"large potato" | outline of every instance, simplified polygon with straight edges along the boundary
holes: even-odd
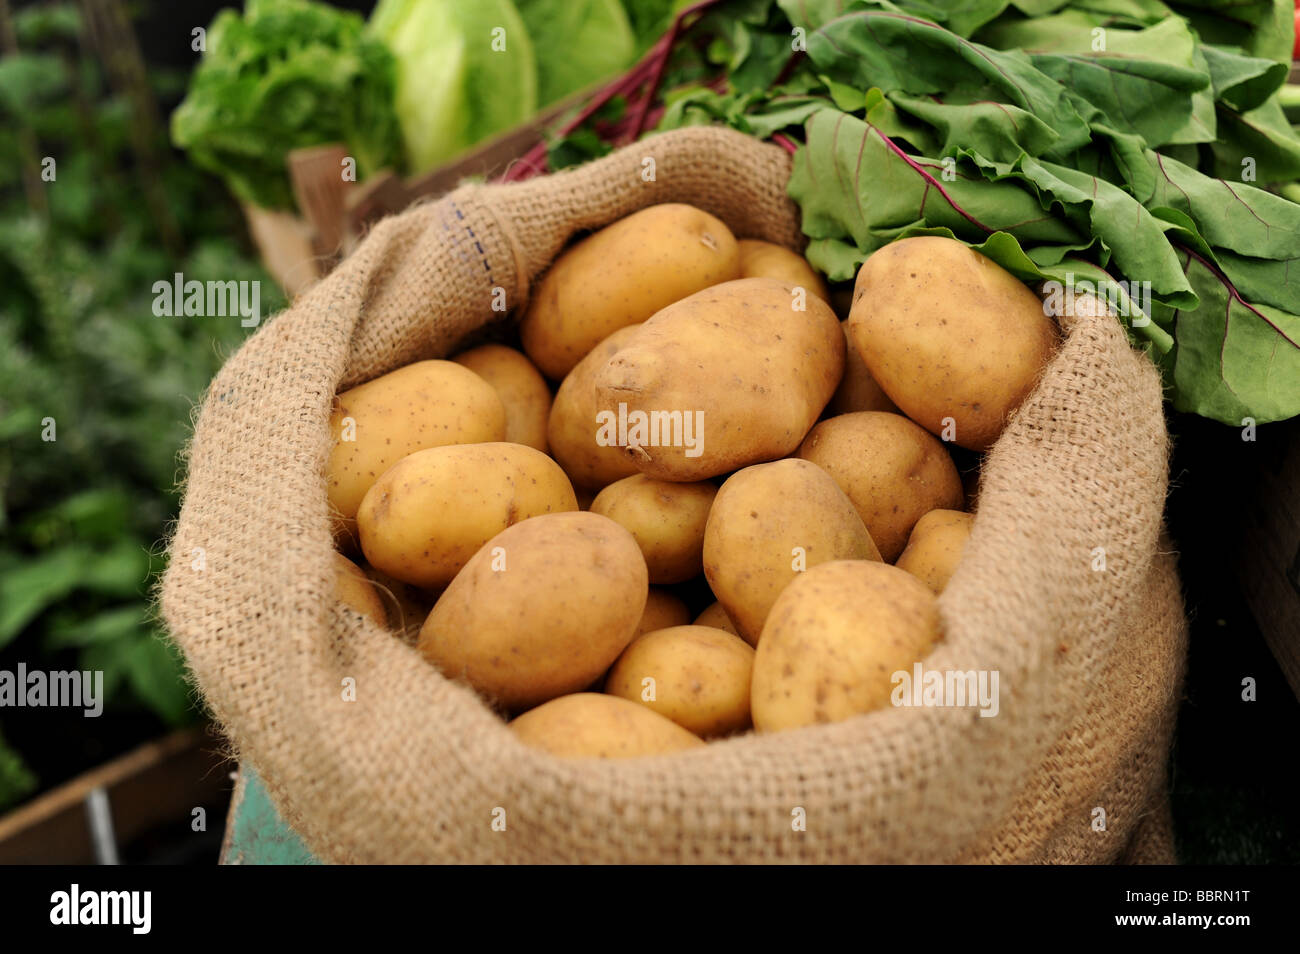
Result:
[[[361,546],[370,565],[402,581],[423,587],[444,587],[485,542],[508,527],[534,516],[577,510],[577,501],[567,477],[556,463],[542,453],[524,445],[496,442],[432,448],[407,456],[385,472],[366,494],[357,516]]]
[[[651,583],[668,584],[683,582],[702,573],[702,556],[705,526],[718,487],[709,482],[679,483],[656,480],[637,473],[603,488],[593,502],[589,511],[612,518],[631,532],[641,549],[646,561]]]
[[[506,415],[504,439],[508,442],[522,444],[544,452],[548,450],[546,434],[552,399],[551,393],[546,381],[525,355],[514,349],[498,344],[487,344],[463,352],[451,359],[477,374],[493,387],[502,401]]]
[[[803,288],[830,304],[826,283],[802,256],[780,245],[760,240],[746,239],[738,242],[740,261],[739,278],[774,278]]]
[[[380,475],[400,459],[417,451],[437,446],[503,440],[506,428],[506,412],[495,390],[478,375],[451,361],[431,360],[410,364],[337,395],[329,424],[334,441],[326,469],[328,498],[331,505],[350,530],[364,496]]]
[[[336,592],[339,600],[361,614],[368,617],[379,626],[387,629],[389,622],[384,605],[371,581],[356,563],[335,552],[334,557],[336,580]]]
[[[612,663],[633,638],[647,599],[648,583],[645,562],[632,536],[615,522],[599,515],[579,511],[534,517],[508,528],[491,539],[472,557],[435,604],[420,633],[419,648],[448,678],[460,679],[511,709],[530,706],[590,686]]]
[[[841,324],[846,337],[846,353],[844,371],[839,385],[826,408],[827,415],[832,416],[860,411],[880,411],[897,412],[898,409],[871,375],[857,350],[849,331],[848,323]]]
[[[605,692],[646,706],[698,736],[705,738],[743,731],[750,726],[750,684],[754,650],[736,635],[721,630],[687,625],[652,631],[635,639],[614,664],[606,680]]]
[[[668,591],[659,587],[650,586],[643,615],[637,625],[635,636],[639,637],[647,632],[677,626],[690,624],[689,608],[682,600]]]
[[[755,655],[751,695],[752,716],[756,730],[766,732],[841,720],[886,706],[890,701],[895,671],[910,671],[942,637],[936,599],[927,587],[906,572],[879,562],[837,561],[812,568],[782,592],[768,617]]]
[[[561,254],[537,285],[519,325],[524,351],[543,372],[557,381],[567,375],[596,344],[621,327],[642,322],[664,307],[706,287],[738,277],[740,256],[734,236],[722,222],[705,212],[684,204],[662,204],[643,209],[591,235]]]
[[[885,561],[893,562],[904,548],[912,528],[922,515],[934,509],[961,509],[964,493],[957,469],[943,444],[927,431],[901,415],[879,412],[857,412],[824,420],[811,431],[799,449],[799,456],[816,464],[832,476],[857,509]]]
[[[796,297],[794,286],[774,279],[756,278],[723,283],[669,306],[644,323],[596,375],[597,406],[606,414],[607,430],[597,439],[617,443],[640,472],[659,479],[678,481],[703,480],[752,464],[786,456],[798,446],[834,392],[843,370],[845,341],[834,313],[816,296]]]
[[[994,442],[1009,416],[1032,388],[1055,347],[1055,327],[1038,296],[1002,267],[954,239],[927,236],[904,239],[890,244],[871,255],[858,273],[849,321],[853,340],[872,376],[903,412],[934,434],[948,434],[960,446],[982,451]]]
[[[809,461],[789,459],[748,467],[731,476],[720,488],[708,518],[704,541],[704,573],[714,594],[741,636],[752,645],[757,644],[765,619],[781,592],[808,567],[834,560],[880,560],[880,555],[854,505],[825,471]]]
[[[554,699],[515,718],[509,726],[523,744],[563,757],[620,758],[663,754],[704,746],[702,740],[664,717],[643,706],[615,696],[595,693],[576,693]]]
[[[619,446],[598,443],[597,402],[594,376],[620,348],[635,335],[637,327],[621,328],[599,343],[565,378],[557,391],[548,422],[548,440],[551,453],[560,464],[576,487],[598,490],[620,479],[637,473],[637,469]]]
[[[966,542],[970,535],[974,520],[973,515],[959,511],[939,509],[930,511],[917,522],[911,533],[908,544],[894,565],[917,577],[937,595],[943,591],[960,561]]]

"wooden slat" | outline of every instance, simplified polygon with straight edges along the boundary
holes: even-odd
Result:
[[[181,730],[141,747],[78,777],[0,818],[0,864],[94,864],[95,860],[84,803],[90,791],[102,787],[108,793],[117,841],[124,845],[138,835],[170,820],[189,829],[191,809],[211,804],[230,783],[222,757],[215,752],[216,744],[202,729]],[[208,818],[207,825],[221,824],[219,818]]]

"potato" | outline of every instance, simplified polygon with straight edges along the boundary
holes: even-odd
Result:
[[[824,420],[811,431],[799,449],[798,456],[811,461],[830,474],[854,504],[885,562],[893,562],[904,548],[912,528],[922,515],[934,509],[961,509],[963,498],[961,481],[953,461],[940,441],[916,424],[900,415],[880,412],[857,412]]]
[[[739,241],[740,268],[738,278],[774,278],[803,288],[829,304],[829,294],[824,280],[801,255],[777,244],[759,240],[748,239]]]
[[[844,372],[838,388],[826,408],[827,415],[832,416],[860,411],[877,411],[898,412],[898,408],[883,391],[867,369],[850,335],[847,322],[842,324],[847,342]]]
[[[596,372],[637,332],[635,326],[621,329],[598,344],[565,378],[557,391],[548,422],[548,440],[551,453],[568,475],[575,486],[596,490],[638,472],[621,447],[598,444],[597,403],[594,379]]]
[[[755,655],[751,695],[752,716],[756,730],[766,732],[841,720],[889,705],[895,671],[909,671],[942,638],[936,599],[926,586],[906,572],[883,563],[862,561],[835,561],[812,568],[782,592],[768,617]]]
[[[662,480],[697,481],[792,453],[819,415],[840,381],[846,343],[833,313],[821,299],[811,296],[797,303],[792,285],[772,279],[756,278],[727,282],[670,305],[645,322],[595,376],[597,406],[603,411],[605,430],[597,439],[619,444],[640,472]]]
[[[520,351],[497,344],[487,344],[463,352],[450,359],[479,375],[496,391],[505,407],[505,441],[528,446],[543,452],[548,450],[546,434],[552,399],[550,389],[542,375]]]
[[[578,511],[533,517],[506,529],[491,539],[472,557],[435,604],[420,633],[419,650],[449,678],[460,679],[510,709],[527,707],[590,686],[613,662],[633,638],[647,600],[648,580],[644,561],[633,537],[614,521],[596,514]]]
[[[964,447],[982,451],[993,444],[1009,416],[1032,388],[1055,348],[1055,326],[1037,295],[1000,266],[954,239],[925,236],[895,241],[870,256],[857,275],[849,324],[856,347],[875,380],[905,414],[934,434],[944,435]]]
[[[593,347],[619,328],[642,322],[666,306],[712,285],[739,277],[739,256],[736,239],[721,221],[701,210],[682,204],[661,204],[634,213],[593,234],[561,254],[537,285],[519,325],[524,351],[545,374],[557,381],[567,375]]]
[[[416,451],[439,446],[503,440],[507,421],[503,404],[494,389],[478,375],[452,362],[433,360],[410,364],[337,395],[329,424],[335,442],[326,465],[328,500],[350,533],[363,497],[380,475],[400,459]]]
[[[739,635],[738,630],[720,603],[715,601],[695,618],[694,625],[711,627],[729,632],[735,635]]]
[[[642,617],[637,625],[635,636],[639,637],[647,632],[691,623],[687,605],[679,598],[668,591],[651,585]]]
[[[509,726],[522,743],[560,757],[619,758],[663,754],[704,746],[700,739],[671,721],[643,706],[618,697],[596,693],[576,693],[555,699],[515,718]]]
[[[651,584],[669,584],[683,582],[701,573],[705,525],[718,487],[709,482],[677,483],[657,480],[638,474],[608,485],[597,495],[589,510],[613,519],[631,532],[645,556]]]
[[[768,613],[782,591],[808,567],[834,560],[880,560],[880,555],[854,505],[825,471],[805,460],[789,459],[748,467],[731,476],[721,487],[708,517],[704,542],[704,572],[708,583],[741,637],[756,646]]]
[[[372,583],[355,563],[340,554],[334,553],[336,577],[336,593],[339,600],[361,614],[368,617],[380,627],[387,628],[389,624],[384,605]]]
[[[894,565],[917,577],[937,595],[943,591],[961,558],[966,541],[970,535],[974,520],[971,514],[952,510],[939,509],[931,511],[919,519],[912,531],[907,546]]]
[[[635,639],[614,664],[606,681],[605,692],[642,704],[703,739],[746,730],[750,725],[750,683],[754,650],[737,636],[719,629],[687,625],[652,631]]]
[[[577,510],[577,501],[569,481],[558,465],[543,453],[523,445],[495,442],[434,448],[409,455],[387,470],[367,493],[357,514],[361,545],[369,564],[397,579],[420,587],[441,587],[447,584],[486,541],[510,526],[537,515]]]

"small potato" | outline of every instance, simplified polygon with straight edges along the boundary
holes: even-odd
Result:
[[[597,344],[619,328],[641,322],[668,305],[712,285],[739,277],[739,253],[734,236],[721,221],[701,210],[682,204],[654,205],[611,224],[563,252],[538,283],[519,325],[524,351],[546,375],[558,381],[570,372]]]
[[[705,626],[722,630],[739,636],[738,630],[720,603],[715,601],[711,604],[693,621],[695,626]]]
[[[329,424],[335,442],[326,465],[328,500],[350,532],[363,497],[380,475],[400,459],[416,451],[439,446],[503,440],[506,428],[506,415],[501,400],[491,386],[478,375],[450,361],[430,360],[410,364],[337,395]]]
[[[334,553],[334,560],[336,571],[336,592],[339,600],[361,614],[368,617],[381,627],[387,628],[389,623],[383,603],[371,582],[356,564],[340,554]]]
[[[636,637],[651,631],[690,624],[689,610],[683,601],[668,591],[651,585],[644,611],[636,629]]]
[[[747,467],[728,478],[719,491],[708,518],[704,542],[704,573],[712,590],[741,637],[756,646],[769,611],[782,591],[808,567],[834,560],[880,560],[880,555],[854,505],[825,471],[806,460],[790,459]]]
[[[551,453],[576,487],[598,490],[620,479],[638,473],[635,466],[619,446],[598,444],[597,401],[594,379],[597,372],[636,332],[637,326],[620,329],[602,341],[565,377],[556,394],[548,424],[548,440]]]
[[[942,637],[936,599],[924,584],[900,569],[879,562],[839,561],[815,566],[784,590],[770,613],[755,655],[751,697],[752,716],[757,731],[767,732],[842,720],[889,705],[895,671],[910,671]]]
[[[829,304],[829,294],[824,280],[801,255],[777,244],[759,240],[747,239],[739,241],[740,267],[739,278],[774,278],[805,289]]]
[[[849,320],[851,335],[864,362],[879,385],[906,415],[934,434],[944,434],[947,419],[951,419],[955,443],[978,451],[992,446],[1008,418],[1033,387],[1055,348],[1055,327],[1042,300],[1014,276],[989,259],[951,238],[923,236],[895,241],[872,254],[858,272]]]
[[[708,627],[687,625],[652,631],[634,640],[616,661],[607,678],[605,692],[644,705],[700,737],[707,738],[743,731],[750,726],[750,685],[754,650],[736,635]]]
[[[884,561],[892,562],[900,555],[917,520],[932,509],[960,509],[964,500],[960,477],[948,452],[938,439],[902,415],[879,412],[858,412],[827,419],[812,429],[798,451],[799,457],[812,461],[832,476],[857,509]]]
[[[510,526],[537,515],[577,510],[577,501],[569,481],[558,465],[543,453],[523,445],[497,442],[434,448],[409,455],[385,472],[366,494],[358,514],[361,545],[368,562],[377,569],[407,583],[423,587],[444,587],[486,541]]]
[[[548,450],[546,434],[552,399],[550,389],[542,375],[520,351],[497,344],[487,344],[463,352],[450,359],[476,373],[495,389],[504,406],[506,418],[504,439],[508,442],[526,445],[543,452]]]
[[[524,708],[590,686],[613,662],[633,638],[647,600],[648,582],[644,560],[632,536],[614,521],[596,514],[577,512],[539,515],[510,527],[489,540],[462,569],[436,603],[420,633],[419,650],[449,678],[460,679],[510,709]]]
[[[576,693],[554,699],[515,718],[508,726],[523,744],[561,757],[619,758],[664,754],[704,746],[703,741],[671,721],[643,706],[615,696],[596,693]]]
[[[846,321],[841,325],[845,332],[847,345],[844,371],[840,384],[825,410],[828,417],[860,411],[881,411],[898,413],[898,409],[871,375],[856,348],[849,333],[848,325]]]
[[[597,405],[604,416],[601,441],[618,443],[639,472],[661,480],[696,481],[720,475],[754,463],[781,458],[793,452],[828,402],[842,376],[845,340],[833,313],[825,302],[813,296],[797,297],[793,286],[773,279],[753,278],[724,283],[672,304],[647,320],[595,376]]]
[[[604,488],[595,498],[590,510],[613,519],[631,532],[645,556],[651,584],[669,584],[683,582],[701,573],[705,525],[718,487],[709,482],[679,483],[657,480],[638,474],[618,481]]]
[[[943,591],[961,558],[966,541],[970,535],[974,520],[973,515],[959,511],[938,509],[931,511],[919,519],[913,529],[907,546],[894,565],[917,577],[937,595]]]

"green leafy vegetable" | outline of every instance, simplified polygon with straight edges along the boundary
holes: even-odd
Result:
[[[384,41],[397,59],[396,104],[409,172],[419,174],[437,166],[484,139],[524,122],[536,112],[539,103],[537,69],[533,44],[512,0],[380,0],[370,19],[370,36]]]
[[[613,75],[629,66],[635,54],[636,41],[626,14],[619,0],[514,0],[530,36],[538,70],[538,105],[544,107]]]
[[[394,106],[394,60],[384,43],[366,34],[360,15],[308,0],[249,0],[243,17],[230,9],[219,13],[207,31],[207,49],[194,74],[188,95],[172,116],[172,138],[197,164],[223,178],[239,198],[265,207],[288,208],[293,202],[284,158],[291,149],[334,142],[345,142],[363,177],[400,161],[400,136]]]

